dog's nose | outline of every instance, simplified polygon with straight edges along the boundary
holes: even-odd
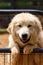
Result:
[[[26,34],[22,34],[23,41],[24,40],[26,40],[28,35]]]

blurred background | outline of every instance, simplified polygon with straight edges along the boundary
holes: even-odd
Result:
[[[0,9],[39,9],[43,10],[43,0],[0,0]]]

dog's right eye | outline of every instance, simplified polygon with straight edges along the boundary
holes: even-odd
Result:
[[[18,27],[22,27],[22,25],[18,25]]]

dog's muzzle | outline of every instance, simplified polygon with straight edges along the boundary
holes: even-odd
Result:
[[[30,36],[29,39],[27,34],[22,34],[22,40],[20,37],[20,40],[24,43],[28,42],[30,40]]]

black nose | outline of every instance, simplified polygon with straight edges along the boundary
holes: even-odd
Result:
[[[22,34],[23,41],[24,40],[28,39],[27,38],[27,34]]]

